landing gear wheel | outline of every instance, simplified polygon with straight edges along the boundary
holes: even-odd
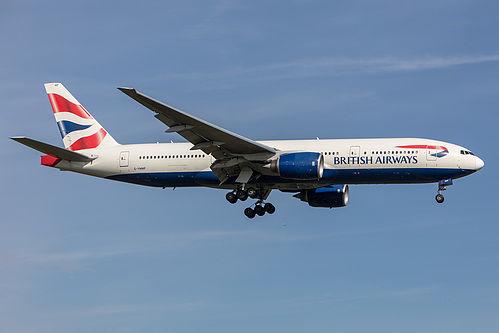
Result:
[[[262,216],[264,215],[266,211],[265,211],[264,207],[260,206],[262,205],[259,205],[259,204],[255,206],[254,211],[257,215]]]
[[[237,189],[236,195],[238,199],[242,201],[246,201],[248,197],[248,193],[245,191],[241,189],[239,189],[238,191]]]
[[[256,190],[253,188],[249,188],[247,191],[248,196],[253,199],[255,199],[256,198],[258,194],[257,190]]]
[[[255,217],[255,211],[251,208],[249,207],[244,210],[244,214],[249,218],[251,219]]]
[[[444,196],[441,194],[437,194],[435,199],[437,199],[435,200],[439,203],[443,203],[444,201]]]
[[[226,194],[226,198],[231,204],[235,204],[236,203],[238,199],[235,193],[231,192],[230,192]]]
[[[264,206],[265,211],[270,214],[273,214],[275,211],[276,210],[273,204],[269,203],[266,203]]]

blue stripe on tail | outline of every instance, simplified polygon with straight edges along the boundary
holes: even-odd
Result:
[[[68,134],[74,131],[87,129],[88,128],[93,125],[83,125],[75,123],[70,121],[63,120],[57,122],[62,138],[63,138]]]

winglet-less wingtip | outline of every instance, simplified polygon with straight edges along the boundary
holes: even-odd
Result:
[[[136,89],[127,87],[118,87],[116,88],[124,93],[131,92],[135,93],[137,92]]]

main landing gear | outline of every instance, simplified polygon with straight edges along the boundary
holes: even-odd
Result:
[[[446,190],[446,186],[454,185],[453,184],[452,179],[445,179],[447,180],[442,180],[438,182],[438,193],[435,198],[438,203],[443,203],[444,201],[444,197],[441,192]]]
[[[253,210],[250,206],[244,210],[244,214],[249,218],[251,219],[255,217],[256,215],[261,216],[262,216],[266,213],[273,214],[275,211],[275,207],[271,203],[267,203],[263,204],[263,202],[258,201],[255,205],[254,209]]]
[[[265,213],[272,214],[274,213],[276,209],[274,205],[268,202],[264,204],[264,201],[268,196],[270,194],[270,190],[257,190],[253,188],[249,188],[246,190],[240,188],[226,194],[226,198],[231,204],[235,204],[238,200],[242,201],[246,201],[248,198],[257,199],[259,200],[253,205],[245,209],[244,213],[247,217],[251,219],[255,217],[256,215],[261,216],[265,215]]]

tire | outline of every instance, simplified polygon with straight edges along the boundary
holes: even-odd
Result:
[[[238,191],[237,189],[236,195],[238,199],[242,201],[246,201],[248,197],[248,193],[245,191],[241,189],[239,189]]]
[[[435,198],[438,203],[443,203],[444,201],[444,196],[441,194],[437,194],[436,198]]]
[[[258,193],[254,188],[249,188],[247,191],[248,196],[253,199],[255,199],[257,197]]]
[[[270,203],[266,203],[264,206],[265,211],[270,214],[273,214],[275,211],[276,210],[274,205]]]
[[[236,193],[230,192],[226,194],[226,198],[231,204],[235,204],[236,203],[238,199],[236,195],[234,194]]]
[[[244,210],[244,214],[249,218],[251,219],[255,217],[255,211],[251,208],[249,207]]]
[[[264,207],[263,207],[260,205],[256,205],[254,211],[257,215],[262,216],[264,215],[266,211],[265,211]]]

